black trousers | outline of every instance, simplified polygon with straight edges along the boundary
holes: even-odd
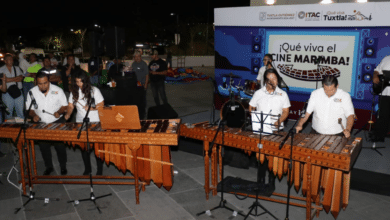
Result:
[[[85,170],[85,171],[90,172],[92,171],[90,159],[90,153],[94,150],[86,151],[88,150],[83,151],[83,150],[81,151],[83,162],[84,162]],[[99,172],[102,173],[103,165],[103,161],[95,155],[96,159],[97,169],[98,174]]]
[[[390,123],[390,96],[381,96],[383,97],[379,97],[380,101],[379,111],[379,115],[375,123],[374,128],[375,133],[378,138],[384,138],[388,132],[389,131]]]
[[[67,158],[66,147],[64,143],[60,141],[36,141],[36,142],[39,146],[45,165],[46,168],[53,168],[52,158],[51,147],[53,145],[57,153],[58,160],[60,165],[61,169],[65,169],[66,167]],[[62,118],[59,119],[53,123],[62,123],[66,121]]]
[[[160,81],[156,82],[151,82],[151,86],[152,92],[156,105],[161,105],[160,102],[159,97],[159,93],[163,102],[163,104],[168,104],[167,97],[165,91],[165,82],[163,81]]]
[[[139,112],[140,119],[143,120],[145,118],[146,108],[146,89],[143,87],[137,87],[137,93],[139,94],[139,98],[137,103]]]
[[[53,168],[52,158],[51,147],[53,145],[57,153],[58,160],[60,164],[61,169],[65,169],[66,167],[67,158],[66,147],[64,143],[63,142],[51,141],[36,141],[39,146],[45,165],[46,168]]]

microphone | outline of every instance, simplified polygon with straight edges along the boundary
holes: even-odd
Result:
[[[34,105],[34,108],[37,109],[38,109],[38,106],[36,101],[30,89],[29,94],[30,96]]]
[[[94,98],[91,98],[91,108],[96,108],[95,98],[94,100]]]
[[[309,100],[310,99],[306,100],[305,104],[301,113],[300,117],[303,118],[305,117],[306,111],[308,104]]]

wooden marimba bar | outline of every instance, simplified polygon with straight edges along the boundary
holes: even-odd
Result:
[[[319,213],[323,208],[327,212],[331,211],[332,215],[337,219],[341,206],[344,210],[349,203],[350,172],[351,168],[361,149],[362,142],[361,138],[347,139],[339,136],[325,135],[303,134],[299,133],[294,136],[293,149],[293,168],[291,178],[288,180],[290,184],[294,184],[296,190],[302,189],[302,194],[307,197],[290,197],[297,200],[306,201],[306,204],[291,202],[289,203],[292,205],[306,208],[306,219],[311,219],[315,214],[319,217]],[[283,148],[279,151],[279,146],[286,136],[287,132],[280,132],[280,136],[263,136],[262,141],[263,147],[259,153],[258,147],[259,141],[259,135],[248,131],[242,131],[237,128],[226,128],[224,134],[223,145],[238,148],[244,150],[247,154],[255,153],[262,164],[267,155],[269,169],[277,176],[281,179],[283,175],[289,172],[289,162],[291,146],[291,138],[287,140]],[[221,148],[214,147],[211,152],[211,188],[209,177],[209,144],[213,139],[217,130],[217,126],[211,126],[206,122],[193,125],[187,124],[182,124],[180,128],[180,136],[201,140],[204,142],[205,168],[205,190],[207,200],[210,192],[217,195],[218,173],[218,160],[220,171],[222,168]],[[287,204],[286,201],[273,198],[259,196],[260,199]],[[218,146],[222,144],[222,134],[219,133],[215,142]],[[286,197],[286,194],[272,193],[276,196]],[[322,197],[320,190],[324,192]],[[219,179],[222,179],[220,172]]]
[[[128,170],[134,175],[132,177],[118,176],[94,176],[93,179],[133,179],[133,182],[94,181],[94,184],[104,184],[135,185],[136,203],[139,204],[139,198],[140,186],[145,190],[144,186],[148,184],[152,181],[159,187],[163,186],[168,190],[172,189],[173,179],[172,165],[170,155],[170,146],[178,145],[178,132],[180,119],[167,119],[165,120],[149,120],[141,121],[141,130],[115,130],[107,131],[102,129],[99,123],[91,123],[89,127],[89,141],[95,149],[95,154],[108,164],[113,163],[118,169],[124,173]],[[66,142],[72,146],[78,144],[84,151],[86,148],[86,133],[84,127],[79,140],[77,137],[78,131],[82,123],[52,123],[50,124],[40,123],[38,124],[29,124],[26,133],[26,138],[32,148],[26,148],[26,161],[31,164],[31,155],[32,157],[33,167],[28,170],[31,184],[89,184],[89,181],[77,181],[59,180],[62,179],[88,179],[88,176],[38,176],[37,171],[35,157],[34,140],[60,141]],[[9,138],[15,140],[19,132],[21,125],[17,124],[5,123],[0,126],[0,137],[5,138]],[[18,145],[20,160],[20,166],[24,168],[23,148],[24,136],[22,131]],[[29,176],[25,174],[25,169],[21,169],[21,178],[23,193],[26,194],[26,180]]]

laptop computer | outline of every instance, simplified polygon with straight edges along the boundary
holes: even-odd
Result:
[[[104,107],[98,110],[99,114],[100,121],[102,129],[107,130],[115,130],[119,129],[128,130],[136,130],[141,129],[140,119],[139,118],[138,107],[135,105],[131,105],[129,106],[114,106]]]

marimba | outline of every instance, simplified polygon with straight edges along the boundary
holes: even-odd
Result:
[[[336,219],[341,207],[344,209],[348,206],[350,181],[350,170],[360,151],[362,142],[361,138],[357,138],[347,139],[339,136],[325,135],[303,134],[299,133],[294,136],[293,149],[293,168],[291,178],[288,180],[290,184],[294,184],[297,191],[302,187],[302,194],[307,198],[291,196],[292,199],[306,201],[306,204],[293,202],[289,202],[292,205],[306,208],[306,219],[312,219],[315,213],[318,218],[320,210],[330,211]],[[222,133],[220,132],[215,141],[216,144],[238,148],[243,150],[249,154],[254,152],[262,164],[266,155],[268,158],[268,166],[271,171],[280,178],[291,170],[288,169],[291,146],[291,138],[287,140],[283,148],[279,151],[279,146],[286,136],[287,132],[280,132],[280,136],[263,136],[261,143],[264,145],[259,154],[258,146],[259,142],[259,135],[248,131],[242,131],[237,128],[226,128],[224,132],[222,144]],[[204,142],[205,167],[205,190],[207,199],[210,192],[217,194],[218,175],[217,156],[217,149],[215,146],[211,152],[211,189],[209,181],[209,144],[214,138],[217,128],[216,126],[211,126],[206,122],[193,125],[187,124],[182,124],[180,130],[180,136],[201,140]],[[282,203],[286,204],[286,201],[273,198],[259,196],[260,199]],[[219,169],[222,169],[221,147],[219,149]],[[273,195],[277,196],[286,197],[286,195],[274,192]],[[218,179],[223,179],[220,174]],[[314,209],[313,213],[310,211]]]
[[[95,176],[92,178],[101,179],[133,179],[133,182],[94,181],[94,184],[108,184],[135,185],[136,203],[139,204],[139,200],[140,184],[144,192],[146,185],[152,181],[159,187],[164,186],[167,190],[171,189],[173,182],[173,174],[171,165],[170,150],[170,146],[178,144],[178,131],[180,119],[169,119],[165,120],[149,120],[141,121],[141,130],[114,130],[108,131],[101,128],[100,123],[91,123],[88,129],[89,137],[89,141],[95,149],[95,154],[108,164],[113,163],[118,169],[124,173],[128,170],[132,173],[132,177],[121,176],[117,177],[111,176]],[[84,150],[86,149],[86,133],[84,128],[79,140],[77,137],[78,131],[82,123],[52,123],[50,124],[40,123],[38,124],[29,124],[26,133],[26,138],[31,146],[33,169],[28,170],[31,184],[89,184],[89,181],[68,181],[59,179],[85,179],[89,177],[85,176],[41,176],[37,175],[35,157],[34,140],[38,140],[61,141],[66,142],[71,146],[78,145]],[[0,125],[0,137],[5,138],[9,138],[15,140],[20,130],[21,124],[5,124]],[[22,131],[18,145],[21,167],[24,167],[23,150],[24,136]],[[26,175],[24,169],[21,169],[21,179],[24,195],[26,192]],[[26,161],[31,163],[30,156],[30,149],[26,150]],[[46,180],[48,179],[58,179],[56,180]]]

